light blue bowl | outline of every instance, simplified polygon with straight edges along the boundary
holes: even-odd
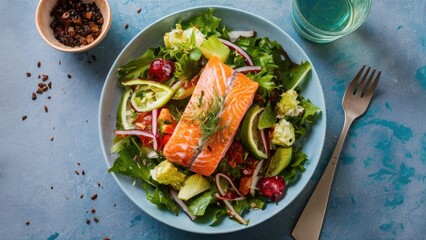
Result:
[[[116,121],[115,117],[122,91],[116,78],[116,71],[118,67],[139,56],[150,47],[156,47],[162,44],[163,34],[171,30],[179,20],[185,20],[214,7],[216,16],[222,18],[222,23],[236,30],[255,30],[260,37],[268,37],[272,40],[277,40],[284,48],[292,60],[296,62],[305,61],[310,61],[308,57],[296,42],[282,30],[270,22],[258,16],[236,9],[220,6],[204,6],[181,11],[162,18],[141,31],[123,50],[115,61],[108,75],[104,85],[100,101],[99,118],[99,129],[102,148],[108,168],[112,166],[117,155],[110,154]],[[160,209],[146,199],[145,191],[137,186],[133,186],[131,178],[119,175],[112,174],[123,191],[133,202],[149,215],[160,221],[173,227],[187,231],[198,233],[212,234],[225,233],[243,230],[256,225],[270,218],[281,211],[293,201],[305,187],[312,176],[316,168],[321,155],[325,137],[326,125],[326,117],[324,97],[321,85],[314,67],[312,65],[312,74],[308,84],[305,84],[302,94],[320,108],[322,112],[309,137],[303,147],[303,151],[308,155],[309,159],[306,165],[306,170],[301,176],[298,182],[288,187],[285,197],[277,204],[269,204],[265,210],[252,211],[243,217],[251,220],[248,226],[241,225],[234,221],[226,219],[219,225],[214,227],[209,226],[210,222],[192,222],[183,212],[177,216],[166,210]]]

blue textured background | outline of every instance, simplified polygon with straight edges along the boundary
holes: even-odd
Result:
[[[0,65],[2,85],[0,89],[0,136],[2,140],[0,146],[0,239],[101,239],[107,236],[113,239],[259,239],[288,239],[298,217],[326,165],[343,125],[343,112],[340,105],[344,90],[350,80],[363,64],[372,65],[382,70],[381,82],[368,112],[353,125],[344,146],[331,194],[322,234],[323,239],[426,239],[426,120],[426,0],[406,0],[373,1],[372,10],[366,22],[355,32],[332,43],[318,44],[307,41],[298,36],[291,25],[290,1],[206,1],[129,1],[109,1],[113,12],[113,22],[109,34],[98,47],[86,53],[68,54],[51,49],[39,36],[33,22],[37,1],[3,1],[0,7],[0,22],[2,33],[0,39]],[[216,4],[239,8],[266,18],[283,29],[298,42],[312,60],[322,83],[327,105],[327,133],[325,147],[318,169],[306,189],[289,207],[268,221],[245,231],[217,236],[205,236],[176,230],[153,219],[138,208],[124,195],[107,171],[100,148],[97,125],[99,98],[105,78],[113,61],[126,44],[141,30],[162,16],[190,7],[207,4]],[[53,88],[36,99],[31,101],[31,93],[37,89],[38,74],[48,74]],[[95,201],[89,198],[95,193],[99,196]],[[85,222],[86,217],[93,221],[88,226]],[[97,209],[95,214],[90,213],[91,208]],[[100,220],[97,224],[93,220],[95,216]],[[24,121],[20,118],[24,115],[29,117]],[[44,110],[44,106],[49,108],[48,114]],[[36,67],[39,60],[42,67]],[[26,78],[26,72],[33,75]],[[30,225],[24,224],[29,219]]]

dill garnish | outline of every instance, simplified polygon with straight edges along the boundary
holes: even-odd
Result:
[[[196,116],[194,120],[198,120],[200,127],[202,131],[202,145],[204,145],[209,138],[214,134],[222,129],[225,126],[220,126],[220,121],[221,119],[220,114],[222,110],[225,100],[225,96],[219,97],[215,91],[213,97],[209,102],[207,106],[203,108],[205,110]]]
[[[182,117],[182,111],[176,106],[172,105],[168,107],[171,115],[172,115],[173,119],[177,121],[181,121],[180,120]]]

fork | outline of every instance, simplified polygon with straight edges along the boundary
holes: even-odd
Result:
[[[366,66],[365,64],[350,83],[347,88],[343,97],[342,105],[345,115],[344,125],[338,141],[332,155],[322,176],[303,211],[291,235],[297,240],[302,239],[319,239],[320,234],[326,210],[334,175],[344,141],[352,122],[366,111],[376,88],[382,71],[378,71],[378,75],[373,79],[377,70],[375,68],[370,75],[370,66],[363,75],[363,73]]]

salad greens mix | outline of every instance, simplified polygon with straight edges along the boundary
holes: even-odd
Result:
[[[117,77],[124,89],[117,115],[117,125],[112,152],[119,154],[109,171],[132,177],[135,185],[140,185],[146,192],[147,199],[160,208],[166,208],[176,214],[183,210],[192,220],[201,219],[209,219],[212,226],[219,224],[226,216],[243,224],[248,224],[243,214],[251,210],[264,209],[268,202],[278,202],[285,194],[286,185],[296,182],[304,167],[308,157],[302,150],[303,140],[319,113],[319,108],[300,95],[299,83],[308,75],[311,68],[310,62],[294,63],[280,44],[265,37],[257,36],[255,31],[238,31],[230,29],[221,23],[221,19],[214,15],[214,10],[209,10],[187,21],[177,23],[174,29],[164,35],[164,45],[147,49],[143,55],[118,68]],[[212,56],[216,56],[227,65],[259,84],[253,105],[247,112],[232,144],[212,176],[203,176],[166,160],[162,153],[162,149],[172,134],[191,96],[203,67]]]

